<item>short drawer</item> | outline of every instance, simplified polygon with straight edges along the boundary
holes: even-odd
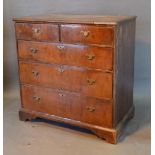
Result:
[[[59,30],[58,25],[52,24],[39,24],[23,23],[16,23],[15,27],[16,29],[16,33],[17,39],[30,40],[47,41],[58,42],[59,40]]]
[[[103,101],[98,99],[86,97],[82,96],[77,93],[73,93],[65,91],[61,91],[59,90],[33,86],[29,85],[22,85],[21,87],[22,103],[23,107],[30,110],[58,116],[71,119],[80,121],[96,125],[108,127],[112,127],[112,103],[107,101]]]
[[[61,25],[61,41],[67,43],[76,43],[93,44],[98,44],[102,45],[113,46],[114,40],[114,28],[112,27],[101,26],[87,25],[72,24],[68,24],[66,25]]]
[[[53,88],[57,88],[81,93],[87,96],[92,96],[98,98],[112,98],[112,81],[113,77],[111,73],[105,73],[100,71],[96,71],[88,70],[81,68],[73,66],[59,65],[50,65],[35,63],[31,63],[19,61],[20,75],[20,82],[25,83],[39,85]]]
[[[39,61],[48,63],[52,63],[65,64],[77,66],[92,68],[94,69],[111,70],[113,69],[113,49],[111,48],[106,48],[94,46],[74,45],[69,44],[49,43],[37,42],[31,41],[27,41],[19,40],[18,43],[18,54],[20,59],[30,60],[35,61]]]

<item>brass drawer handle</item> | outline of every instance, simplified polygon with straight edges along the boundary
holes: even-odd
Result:
[[[90,31],[80,31],[80,32],[84,37],[88,37],[90,35]]]
[[[90,85],[92,85],[96,83],[96,80],[92,79],[87,79],[87,83]]]
[[[37,71],[33,70],[32,73],[33,75],[37,77],[39,75],[39,71]]]
[[[57,48],[60,50],[64,49],[65,46],[63,45],[57,45]]]
[[[33,100],[38,101],[36,102],[40,102],[41,98],[37,96],[33,96]]]
[[[39,34],[41,32],[40,28],[32,28],[33,33]]]
[[[88,60],[92,60],[95,59],[96,56],[95,55],[92,51],[91,53],[90,53],[86,55]]]
[[[62,66],[58,68],[58,71],[62,73],[63,71],[64,73],[64,68]]]
[[[90,112],[94,112],[95,111],[95,107],[86,107],[86,109]]]
[[[36,54],[38,51],[38,49],[32,48],[30,48],[30,50],[32,54]]]

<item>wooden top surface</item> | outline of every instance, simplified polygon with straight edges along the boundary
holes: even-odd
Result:
[[[39,15],[29,16],[25,17],[13,18],[14,21],[19,22],[44,22],[61,23],[76,23],[83,24],[81,23],[90,24],[117,24],[121,22],[128,21],[126,20],[131,20],[136,18],[136,16],[112,16],[94,15],[67,15],[53,14],[50,14],[46,15]]]

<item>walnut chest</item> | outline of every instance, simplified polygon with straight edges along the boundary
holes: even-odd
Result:
[[[48,15],[44,16],[33,16],[14,19],[15,24],[19,72],[21,99],[21,108],[19,112],[19,116],[21,120],[30,120],[39,117],[78,126],[89,129],[98,136],[111,143],[116,143],[120,134],[124,124],[134,115],[133,96],[134,62],[135,27],[135,23],[136,17],[132,16],[100,16],[78,15]]]

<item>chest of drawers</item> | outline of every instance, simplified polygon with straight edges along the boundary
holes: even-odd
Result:
[[[134,115],[133,96],[134,57],[135,27],[135,17],[113,16],[63,15],[48,15],[46,16],[35,16],[19,18],[14,18],[15,24],[17,47],[21,100],[21,108],[19,112],[20,121],[30,120],[39,117],[78,126],[89,129],[98,136],[111,143],[116,143],[124,125]]]

